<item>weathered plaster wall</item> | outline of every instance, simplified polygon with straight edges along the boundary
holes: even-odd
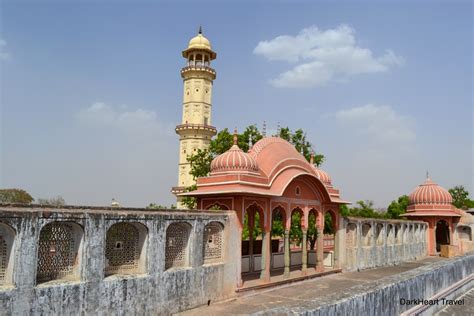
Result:
[[[16,234],[13,246],[12,284],[0,287],[0,314],[46,314],[50,315],[69,314],[113,314],[117,315],[132,314],[168,314],[190,308],[234,295],[238,277],[237,273],[240,260],[240,253],[232,250],[240,248],[240,241],[231,238],[238,234],[234,212],[220,211],[146,211],[142,209],[125,210],[121,209],[106,210],[85,208],[53,209],[4,207],[0,207],[0,221],[14,229]],[[67,221],[77,223],[83,227],[84,234],[79,254],[80,266],[80,277],[71,281],[57,280],[36,285],[37,261],[37,247],[41,228],[52,221]],[[135,275],[114,275],[104,278],[106,229],[113,224],[121,221],[141,223],[148,229],[145,258],[146,273]],[[192,226],[189,247],[189,266],[181,268],[172,268],[165,271],[165,252],[166,230],[169,224],[178,221],[185,221]],[[224,235],[223,260],[219,263],[203,264],[203,232],[205,225],[213,220],[224,224]]]
[[[428,227],[426,223],[421,221],[386,220],[376,219],[347,217],[342,219],[343,223],[342,228],[339,232],[340,245],[344,245],[340,260],[341,260],[341,267],[347,271],[351,271],[396,264],[405,261],[416,260],[426,256],[427,252],[426,236]]]

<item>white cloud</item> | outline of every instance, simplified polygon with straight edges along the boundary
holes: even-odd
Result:
[[[9,58],[10,56],[10,54],[6,52],[6,48],[7,44],[6,41],[0,38],[0,60],[5,60]]]
[[[387,72],[392,66],[399,66],[404,63],[404,59],[388,49],[381,57],[374,57],[371,50],[357,46],[355,36],[355,31],[347,25],[341,25],[335,29],[321,30],[314,26],[301,30],[297,36],[282,35],[268,41],[262,41],[255,47],[254,54],[261,55],[271,61],[284,61],[298,64],[291,69],[282,73],[270,82],[275,86],[280,87],[304,87],[321,86],[331,81],[337,81],[346,80],[350,77],[357,74]]]
[[[128,136],[133,137],[155,138],[163,134],[168,134],[173,130],[171,126],[165,125],[159,122],[157,113],[155,111],[151,111],[140,109],[141,108],[132,110],[124,105],[115,107],[101,102],[95,102],[89,107],[82,110],[78,113],[78,117],[79,121],[87,124],[119,130]]]
[[[396,145],[406,145],[410,144],[415,140],[416,136],[412,126],[412,120],[397,113],[391,107],[387,105],[376,106],[371,104],[366,105],[336,112],[334,116],[339,123],[351,129],[355,132],[364,137],[369,141],[378,145],[385,145],[389,146]]]

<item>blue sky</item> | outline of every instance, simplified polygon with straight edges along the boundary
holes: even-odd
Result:
[[[327,155],[323,168],[329,172],[344,198],[353,201],[371,199],[381,208],[400,195],[408,193],[423,180],[427,169],[435,182],[447,188],[460,184],[473,191],[472,4],[467,1],[408,1],[380,3],[322,2],[233,2],[223,5],[216,2],[136,2],[84,1],[52,2],[1,1],[0,43],[1,107],[0,187],[22,187],[38,199],[61,195],[71,204],[108,205],[113,197],[126,206],[144,206],[151,202],[170,205],[174,200],[168,189],[177,182],[178,136],[173,132],[181,117],[182,82],[178,72],[185,62],[180,53],[201,24],[218,55],[213,65],[217,72],[213,95],[213,124],[219,129],[267,123],[269,131],[276,130],[278,122],[293,129],[304,128],[316,151]]]

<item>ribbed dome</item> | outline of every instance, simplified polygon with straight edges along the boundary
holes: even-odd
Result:
[[[452,197],[448,191],[435,183],[429,178],[427,178],[424,183],[418,186],[409,196],[410,204],[452,204]]]
[[[321,169],[320,169],[313,165],[313,169],[316,173],[316,176],[325,184],[330,185],[331,183],[331,179],[328,173],[325,171]]]
[[[236,171],[241,171],[254,173],[258,173],[258,168],[257,163],[254,158],[240,149],[235,143],[229,150],[222,154],[216,157],[211,163],[211,174],[223,172]]]

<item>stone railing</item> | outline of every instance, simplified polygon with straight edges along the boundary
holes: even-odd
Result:
[[[16,315],[31,314],[170,314],[234,295],[240,258],[239,253],[231,250],[240,248],[240,244],[233,236],[238,235],[237,221],[234,212],[220,211],[158,210],[90,207],[53,207],[0,205],[0,313]]]
[[[388,220],[365,218],[357,218],[349,217],[343,219],[343,226],[345,230],[340,238],[344,238],[345,248],[345,253],[342,266],[346,270],[350,271],[389,265],[393,265],[405,261],[416,260],[427,256],[427,223],[420,221],[392,220]]]

